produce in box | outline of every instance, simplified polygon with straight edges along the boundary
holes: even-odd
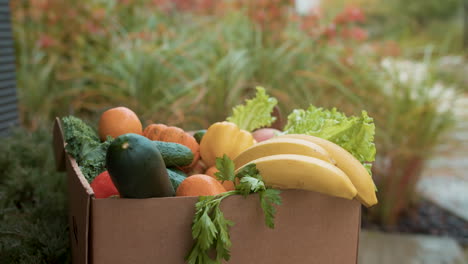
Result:
[[[223,199],[232,195],[247,195],[258,192],[267,227],[274,228],[275,206],[281,204],[280,191],[276,189],[302,189],[348,199],[356,199],[368,207],[377,204],[376,191],[370,172],[371,163],[375,157],[374,133],[375,127],[371,118],[363,111],[359,117],[348,117],[335,109],[327,110],[311,106],[307,110],[296,109],[289,116],[283,132],[269,127],[276,120],[272,114],[278,100],[268,96],[263,88],[257,87],[256,96],[233,109],[233,114],[224,121],[213,124],[205,130],[196,131],[192,136],[180,128],[159,124],[151,124],[142,132],[138,117],[130,109],[119,107],[104,112],[99,125],[99,136],[82,121],[74,117],[63,118],[67,152],[75,158],[87,180],[91,182],[97,198],[109,196],[116,187],[122,198],[141,198],[173,196],[174,192],[178,196],[199,196],[192,227],[194,244],[186,258],[188,264],[219,263],[230,258],[230,242],[229,227],[234,224],[225,218],[219,207]],[[123,115],[127,117],[121,125],[111,125],[108,121]],[[215,255],[208,254],[214,250]]]

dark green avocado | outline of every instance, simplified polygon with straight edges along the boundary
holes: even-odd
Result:
[[[106,158],[106,166],[113,182],[123,198],[139,198],[162,197],[174,196],[174,189],[169,178],[164,161],[155,143],[143,136],[136,134],[130,133],[119,136],[112,142],[107,151]]]

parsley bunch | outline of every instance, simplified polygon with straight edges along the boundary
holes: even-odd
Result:
[[[216,162],[216,166],[219,171],[215,174],[220,181],[230,181],[237,182],[235,190],[231,191],[215,196],[201,196],[195,206],[196,211],[192,227],[192,236],[195,242],[190,252],[186,257],[189,264],[215,264],[220,263],[223,259],[227,261],[230,259],[230,248],[232,244],[230,239],[229,228],[235,224],[231,221],[227,220],[220,208],[221,201],[225,198],[234,195],[241,195],[245,197],[252,193],[258,193],[261,206],[264,212],[266,226],[274,229],[274,218],[276,211],[275,205],[281,205],[280,191],[275,189],[270,189],[266,187],[259,172],[254,164],[250,164],[246,166],[237,173],[235,173],[233,161],[225,154],[222,158],[217,158]],[[217,255],[214,260],[209,256],[209,252],[214,249]]]

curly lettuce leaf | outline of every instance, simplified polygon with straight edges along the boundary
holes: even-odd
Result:
[[[374,142],[375,126],[371,117],[369,117],[366,111],[362,111],[360,117],[352,116],[348,117],[334,108],[330,110],[321,109],[311,105],[307,110],[298,109],[293,111],[288,117],[288,121],[284,130],[286,134],[305,134],[315,136],[329,140],[339,145],[348,151],[361,162],[365,164],[366,168],[370,171],[370,162],[375,161],[376,149]]]
[[[251,132],[259,128],[271,125],[271,124],[277,119],[270,114],[273,112],[273,108],[277,105],[278,101],[274,98],[267,95],[264,88],[260,87],[256,87],[257,91],[255,98],[246,101],[245,105],[239,105],[233,108],[233,112],[232,116],[228,117],[227,121],[234,123],[241,129]]]

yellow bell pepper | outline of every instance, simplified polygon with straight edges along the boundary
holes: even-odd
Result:
[[[208,167],[214,166],[216,162],[216,157],[221,157],[225,154],[231,159],[233,159],[243,151],[253,145],[254,145],[255,141],[251,133],[245,130],[241,130],[236,124],[224,121],[215,123],[208,128],[200,143],[200,154],[203,161]]]

